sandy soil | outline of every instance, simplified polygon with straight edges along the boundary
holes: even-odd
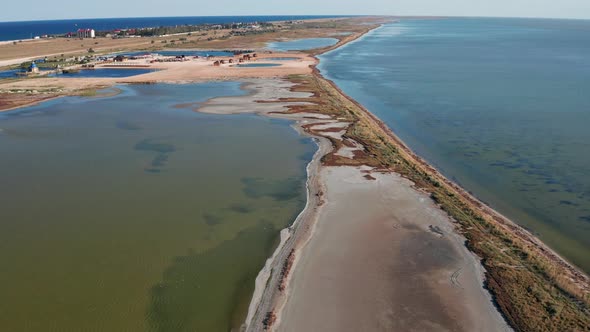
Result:
[[[196,40],[200,38],[207,38],[213,36],[213,32],[209,32],[204,36],[175,36],[157,37],[127,38],[115,39],[102,37],[81,39],[77,38],[61,38],[30,40],[25,40],[19,43],[6,42],[0,43],[0,67],[15,64],[45,56],[49,57],[65,55],[63,56],[88,55],[87,49],[92,48],[99,53],[119,51],[130,49],[161,47],[163,40],[178,40],[179,37],[184,37],[188,40]],[[226,30],[219,30],[220,35],[227,32]]]
[[[233,80],[247,78],[262,78],[285,77],[289,75],[308,74],[312,72],[311,66],[317,63],[317,59],[304,54],[284,53],[274,53],[272,54],[261,54],[255,59],[246,63],[275,63],[281,65],[276,67],[240,67],[228,63],[218,66],[213,66],[214,61],[218,59],[224,59],[228,61],[230,57],[221,58],[221,57],[210,60],[200,59],[193,59],[189,61],[156,63],[151,64],[147,61],[135,61],[116,66],[110,65],[98,65],[97,68],[105,67],[112,68],[128,68],[124,65],[145,66],[158,71],[124,78],[86,78],[64,77],[40,77],[18,80],[10,80],[0,81],[0,111],[5,111],[32,104],[41,100],[67,95],[76,94],[85,89],[98,89],[119,84],[162,83],[183,83],[219,80]],[[265,60],[270,57],[285,57],[296,58],[295,60],[281,61]],[[236,63],[238,57],[234,57]]]
[[[285,331],[510,331],[492,303],[489,295],[483,288],[483,270],[477,259],[463,245],[464,239],[455,233],[451,221],[426,195],[413,188],[411,183],[394,173],[381,173],[365,168],[320,166],[319,159],[334,148],[326,137],[342,139],[339,130],[347,127],[349,123],[302,113],[285,115],[279,114],[289,103],[256,103],[262,100],[276,100],[280,98],[304,98],[307,94],[289,91],[291,83],[275,79],[246,80],[244,87],[252,92],[247,96],[214,98],[199,108],[200,112],[220,114],[253,113],[296,120],[296,130],[306,126],[314,132],[320,147],[308,169],[308,204],[293,226],[281,233],[281,244],[259,275],[245,328],[249,331],[261,331],[266,313],[273,311],[276,315],[272,330]],[[286,261],[293,264],[284,274]],[[367,172],[376,180],[367,180]],[[350,142],[355,148],[358,142]]]
[[[314,19],[288,23],[283,21],[277,21],[273,32],[269,31],[262,33],[239,36],[230,36],[230,30],[215,30],[195,32],[190,35],[186,34],[179,34],[155,37],[129,38],[116,39],[100,37],[94,39],[64,38],[41,39],[35,40],[31,39],[16,43],[10,42],[0,42],[0,68],[6,66],[17,64],[46,56],[52,57],[88,55],[88,48],[92,48],[98,53],[106,53],[119,51],[143,49],[162,49],[165,45],[170,46],[170,41],[175,40],[174,48],[229,49],[248,49],[265,47],[267,42],[285,39],[322,37],[341,37],[338,33],[362,30],[364,24],[374,24],[392,19],[384,17],[359,17],[355,18],[334,18]],[[181,37],[186,40],[181,41]],[[162,43],[167,40],[167,44]]]
[[[375,180],[366,180],[361,169],[353,167],[324,167],[319,175],[325,188],[324,196],[325,204],[320,208],[317,222],[310,241],[301,251],[295,264],[287,300],[276,331],[509,331],[508,327],[493,305],[489,296],[482,287],[483,275],[481,266],[463,245],[464,239],[453,232],[453,226],[446,215],[436,207],[427,196],[413,189],[410,182],[393,173],[371,173]]]
[[[275,53],[271,54],[260,54],[258,58],[247,62],[248,64],[269,63],[281,64],[276,67],[242,67],[227,63],[217,67],[212,65],[216,59],[230,60],[230,57],[219,57],[211,60],[197,59],[181,62],[167,62],[150,64],[146,61],[135,61],[118,65],[99,65],[95,68],[107,67],[112,68],[126,68],[125,65],[146,66],[141,68],[150,68],[159,71],[123,78],[87,78],[59,77],[53,78],[41,77],[22,80],[12,80],[8,82],[0,82],[0,90],[15,89],[35,89],[45,87],[62,87],[68,89],[77,89],[121,83],[162,82],[172,82],[176,83],[243,78],[270,77],[277,77],[300,74],[308,74],[312,72],[311,66],[318,61],[314,58],[304,54],[282,53]],[[293,57],[297,60],[279,61],[265,60],[270,57]]]

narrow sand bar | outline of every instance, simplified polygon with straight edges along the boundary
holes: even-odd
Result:
[[[379,172],[365,166],[322,166],[318,161],[334,147],[327,138],[343,139],[333,131],[346,128],[350,123],[306,113],[283,114],[287,105],[300,104],[291,102],[263,103],[259,101],[277,101],[278,97],[305,98],[307,94],[290,91],[292,83],[278,79],[245,80],[244,88],[250,92],[247,96],[214,98],[198,108],[201,112],[221,114],[253,113],[296,120],[295,128],[303,133],[303,125],[313,129],[320,148],[308,168],[308,204],[292,227],[282,232],[281,244],[259,275],[246,326],[248,331],[263,331],[264,314],[274,312],[276,318],[270,329],[278,331],[510,331],[483,287],[483,270],[477,258],[464,247],[464,238],[455,233],[453,224],[445,213],[438,209],[427,195],[413,188],[411,182],[392,172]],[[290,273],[280,273],[294,252]]]

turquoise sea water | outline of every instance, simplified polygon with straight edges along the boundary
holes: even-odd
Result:
[[[333,45],[337,43],[339,39],[333,38],[306,38],[308,39],[303,39],[281,42],[274,42],[268,43],[267,48],[278,51],[289,51],[308,50],[312,49],[325,47]]]
[[[220,116],[195,113],[193,109],[211,97],[244,94],[238,82],[179,85],[148,85],[121,87],[122,93],[116,96],[97,98],[66,97],[15,111],[0,113],[0,263],[0,330],[13,332],[112,331],[228,331],[239,326],[244,320],[256,276],[276,245],[279,231],[292,222],[305,204],[305,167],[316,148],[310,140],[302,138],[287,122],[251,115]]]
[[[354,42],[321,57],[321,71],[393,129],[409,146],[448,176],[486,202],[536,234],[546,243],[586,271],[590,273],[590,21],[575,20],[508,19],[465,19],[407,20],[387,25]]]

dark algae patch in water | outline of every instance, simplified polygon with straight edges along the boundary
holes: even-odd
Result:
[[[299,196],[297,193],[302,191],[302,183],[297,178],[293,178],[280,180],[269,180],[262,178],[243,178],[242,181],[245,185],[244,192],[248,197],[255,198],[270,197],[278,201],[284,201],[293,199]]]
[[[243,308],[247,307],[249,295],[253,290],[254,281],[268,254],[273,248],[273,238],[277,231],[272,224],[261,222],[257,226],[240,232],[234,239],[225,242],[220,246],[200,254],[189,251],[186,255],[176,257],[171,265],[165,270],[162,281],[151,289],[151,303],[148,313],[152,330],[160,332],[203,331],[227,331],[242,324],[243,317]],[[211,313],[210,307],[226,308],[225,310]],[[222,263],[232,261],[232,264]],[[258,243],[253,247],[251,243]],[[196,297],[202,300],[195,301]]]
[[[117,128],[125,130],[141,130],[142,128],[140,125],[132,122],[126,121],[120,121],[118,122],[117,123]]]
[[[244,94],[237,82],[200,84],[123,86],[120,94],[106,98],[66,97],[23,109],[0,114],[0,150],[7,157],[0,160],[0,248],[0,260],[3,265],[0,282],[0,330],[14,332],[109,331],[224,331],[239,327],[245,317],[256,275],[276,245],[280,229],[288,226],[302,209],[305,198],[305,166],[308,161],[299,157],[315,150],[315,145],[291,129],[288,121],[270,121],[255,115],[218,116],[199,114],[173,105],[201,103],[212,97]],[[257,179],[246,194],[243,179]]]
[[[135,145],[134,149],[140,151],[151,151],[157,153],[150,163],[150,166],[145,169],[146,172],[153,173],[159,173],[166,164],[169,158],[170,154],[176,151],[176,147],[172,144],[167,143],[159,141],[156,139],[144,139]]]

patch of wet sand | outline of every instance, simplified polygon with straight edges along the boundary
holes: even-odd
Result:
[[[428,197],[412,188],[410,182],[393,173],[371,173],[377,180],[366,180],[358,167],[323,167],[320,174],[321,181],[325,186],[325,202],[319,211],[313,235],[307,245],[299,251],[294,267],[284,308],[278,316],[276,331],[510,331],[503,319],[494,307],[488,294],[482,287],[482,270],[478,260],[464,248],[462,237],[454,233],[453,226],[446,215],[434,205]]]

